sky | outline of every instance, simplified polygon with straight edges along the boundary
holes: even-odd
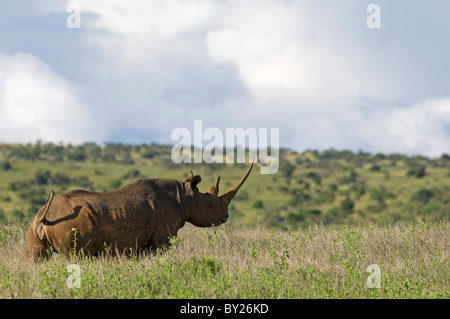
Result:
[[[214,127],[225,132],[226,128],[279,128],[279,146],[299,151],[330,148],[377,153],[399,153],[437,157],[450,151],[450,2],[445,0],[339,0],[164,0],[102,1],[20,0],[0,3],[0,142],[27,142],[81,143],[85,142],[172,143],[171,134],[179,126],[194,131],[194,120],[202,120],[203,129]],[[367,10],[370,4],[378,4],[380,28],[369,28],[367,23],[374,11]],[[77,21],[80,27],[70,28],[69,24]]]

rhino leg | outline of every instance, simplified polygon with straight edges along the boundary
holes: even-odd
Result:
[[[153,254],[157,254],[157,251],[161,252],[165,251],[171,246],[170,241],[170,237],[166,236],[162,235],[164,236],[152,236],[146,244],[144,248],[145,249]]]

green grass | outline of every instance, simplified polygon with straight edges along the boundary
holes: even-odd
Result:
[[[171,249],[161,254],[137,256],[131,252],[129,256],[88,258],[81,256],[71,256],[69,260],[55,253],[50,260],[29,264],[24,259],[24,241],[27,228],[25,224],[1,224],[0,229],[0,298],[446,298],[450,297],[450,268],[449,259],[450,225],[448,221],[434,222],[423,220],[393,225],[378,226],[372,225],[354,226],[347,223],[341,226],[312,226],[306,229],[294,229],[286,231],[262,226],[245,226],[241,227],[225,225],[214,229],[203,229],[187,226],[181,230]],[[370,264],[380,265],[380,289],[367,287],[367,280],[370,274],[365,271]],[[66,269],[70,263],[80,266],[80,288],[68,288],[67,281],[72,274]]]

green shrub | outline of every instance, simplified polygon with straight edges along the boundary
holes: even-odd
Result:
[[[13,167],[10,161],[3,161],[1,162],[0,163],[0,170],[7,171],[12,170]]]
[[[56,186],[69,185],[72,181],[71,179],[66,173],[62,172],[53,173],[49,171],[41,171],[36,173],[35,178],[37,185],[51,185]]]
[[[340,202],[339,207],[342,213],[346,215],[349,214],[353,213],[354,203],[349,197],[346,197],[345,199]]]
[[[301,210],[294,212],[290,212],[287,216],[287,218],[288,222],[292,225],[294,225],[300,222],[303,222],[306,218],[306,212],[302,210]]]
[[[423,188],[421,189],[412,195],[411,199],[414,201],[419,202],[426,205],[430,200],[434,197],[435,193],[434,191],[427,189]]]
[[[313,172],[309,172],[305,174],[305,177],[311,179],[315,184],[320,185],[321,185],[321,178],[317,173]]]
[[[87,155],[84,149],[85,148],[80,147],[68,153],[67,156],[70,161],[83,162],[87,160]]]
[[[381,185],[380,187],[373,189],[372,189],[369,191],[369,195],[370,199],[374,200],[379,204],[385,205],[385,200],[395,198],[395,196],[391,191],[390,193],[384,185]]]
[[[339,176],[338,179],[339,183],[344,184],[348,184],[357,181],[358,175],[353,169],[344,169],[344,173]]]
[[[144,178],[147,177],[143,174],[137,169],[130,169],[123,177],[124,179],[129,178]]]
[[[257,200],[253,203],[252,207],[257,209],[261,209],[264,208],[264,205],[263,201],[259,200]]]
[[[34,183],[30,180],[19,180],[11,182],[8,185],[8,190],[15,191],[19,191],[25,188],[29,187]]]
[[[34,186],[33,187],[29,187],[25,188],[19,192],[19,196],[24,200],[28,202],[33,205],[42,205],[46,203],[47,197],[46,191],[43,188]]]
[[[407,177],[414,177],[421,178],[425,176],[426,174],[426,166],[422,164],[413,164],[415,165],[410,165],[407,171]]]

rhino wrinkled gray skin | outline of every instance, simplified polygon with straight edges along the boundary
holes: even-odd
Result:
[[[55,195],[51,189],[48,201],[37,213],[28,232],[26,240],[26,255],[28,260],[49,257],[49,249],[68,255],[73,252],[78,253],[82,251],[85,255],[92,256],[98,255],[107,248],[108,252],[120,254],[130,250],[137,251],[152,251],[169,245],[170,238],[177,236],[177,232],[187,221],[198,227],[218,226],[228,220],[228,206],[251,172],[253,162],[243,178],[231,189],[221,196],[218,196],[220,176],[206,193],[200,193],[197,187],[202,177],[193,175],[192,170],[184,181],[162,178],[140,179],[124,187],[108,192],[93,192],[82,190],[77,190]]]

